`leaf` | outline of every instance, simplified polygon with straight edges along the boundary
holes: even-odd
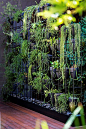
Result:
[[[42,121],[41,124],[42,129],[49,129],[48,126],[47,122],[46,121]]]
[[[45,18],[50,18],[52,14],[52,12],[45,10],[45,11],[37,13],[37,16],[43,16]]]

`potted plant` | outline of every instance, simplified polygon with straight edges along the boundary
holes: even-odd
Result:
[[[69,103],[74,102],[76,107],[77,105],[78,107],[79,98],[75,97],[74,98],[72,94],[69,98]]]
[[[77,73],[78,75],[79,70],[77,66],[78,65],[73,64],[75,65],[71,66],[72,67],[68,70],[70,70],[70,74],[73,79],[76,79],[77,77]]]
[[[54,105],[55,103],[55,99],[54,95],[57,94],[61,95],[59,94],[61,94],[61,90],[54,89],[50,88],[52,89],[44,90],[45,97],[48,97],[49,96],[51,103],[51,105]]]
[[[50,77],[46,74],[44,74],[43,77],[42,82],[43,80],[43,89],[45,90],[46,89],[50,89]]]
[[[62,76],[62,74],[60,68],[60,64],[59,60],[57,60],[53,62],[50,61],[52,67],[50,67],[50,72],[52,77],[55,77],[55,73],[58,79],[59,78]],[[66,79],[69,77],[69,70],[66,66],[65,70],[65,74],[63,70],[63,74],[64,74]]]
[[[50,60],[51,67],[50,68],[50,73],[52,78],[55,78],[56,74],[56,67],[54,63],[55,62],[51,62]]]
[[[61,113],[66,113],[68,108],[68,104],[67,103],[69,96],[68,94],[62,94],[56,95],[55,93],[55,106],[57,111]]]
[[[31,81],[32,85],[33,88],[37,90],[38,94],[41,92],[42,88],[42,78],[43,74],[39,71],[40,72],[35,73],[37,72],[33,72],[33,75],[35,75],[34,79]]]

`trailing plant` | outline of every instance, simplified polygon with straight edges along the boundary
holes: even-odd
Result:
[[[20,34],[18,32],[14,31],[13,33],[12,40],[11,38],[12,42],[13,42],[17,44],[21,44],[23,41],[22,37],[20,37]]]
[[[22,59],[28,58],[28,41],[27,40],[23,40],[23,42],[21,44],[21,51]]]
[[[34,39],[35,44],[36,42],[36,47],[40,49],[41,49],[42,46],[43,49],[43,43],[45,42],[41,41],[44,39],[44,30],[46,34],[45,27],[44,29],[43,25],[41,21],[37,21],[39,22],[33,23],[31,25],[31,30],[30,28],[31,37],[32,41]],[[41,43],[41,47],[40,46]]]
[[[86,62],[86,15],[85,18],[84,16],[80,22],[81,28],[81,33],[82,39],[81,44],[82,48],[81,46],[82,52],[82,65],[85,66]],[[85,69],[84,68],[84,70],[85,70]]]
[[[22,10],[18,10],[18,12],[17,10],[15,14],[14,12],[14,15],[13,18],[14,16],[13,20],[17,22],[20,20],[21,20],[21,14],[24,12]]]
[[[31,22],[32,15],[34,11],[37,6],[38,5],[33,5],[31,6],[30,6],[26,8],[25,8],[24,12],[23,25],[23,36],[25,40],[25,36],[27,33],[27,27],[28,29]],[[27,18],[29,18],[29,21],[27,21]]]
[[[61,93],[61,90],[53,89],[52,88],[44,91],[45,95],[46,98],[49,94],[50,92],[50,94],[55,93]]]
[[[69,24],[69,25],[67,28],[65,25],[61,27],[61,34],[60,49],[60,69],[62,72],[63,85],[64,87],[64,71],[65,67],[64,60],[65,58],[69,57],[69,60],[73,60],[71,62],[67,62],[67,65],[70,65],[70,63],[74,63],[78,68],[80,65],[80,24],[76,23],[78,24]],[[72,42],[72,37],[75,41],[75,44],[73,43]],[[74,32],[72,29],[74,26]],[[74,35],[75,33],[75,37]],[[66,43],[67,41],[67,45]]]

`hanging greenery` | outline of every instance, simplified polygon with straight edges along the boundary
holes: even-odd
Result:
[[[63,86],[64,89],[64,77],[65,79],[64,72],[65,67],[64,62],[64,48],[66,35],[64,32],[65,26],[62,26],[61,29],[61,35],[60,48],[60,69],[62,72]]]
[[[64,76],[65,78],[64,74],[64,70],[66,65],[65,66],[64,60],[65,56],[69,56],[70,56],[70,60],[73,60],[73,56],[74,58],[74,64],[72,64],[78,67],[80,66],[80,40],[81,42],[80,37],[81,35],[80,30],[81,32],[80,24],[78,23],[74,23],[76,24],[69,24],[69,25],[67,28],[64,24],[61,28],[61,34],[60,49],[60,69],[62,72],[63,86],[64,84]],[[72,42],[72,38],[75,42],[75,45],[74,42]],[[67,55],[64,54],[65,51],[67,54]],[[74,31],[73,29],[74,27]],[[68,47],[66,46],[68,45]],[[67,50],[66,48],[67,47]]]
[[[26,8],[25,8],[24,12],[23,25],[23,36],[25,40],[25,36],[26,34],[27,28],[29,28],[29,23],[30,25],[32,15],[34,10],[36,9],[37,5],[32,5],[34,6],[30,6]]]

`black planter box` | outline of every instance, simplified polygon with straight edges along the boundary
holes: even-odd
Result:
[[[59,121],[63,123],[67,123],[66,122],[70,116],[71,115],[67,115],[65,114],[59,113],[55,111],[42,107],[31,102],[26,101],[15,97],[10,96],[9,98],[11,102],[15,103],[19,105],[27,108],[42,114],[52,118]],[[79,120],[80,123],[79,123],[81,127],[81,122],[80,118],[81,120],[80,116],[78,116]],[[74,128],[74,123],[72,125]]]

